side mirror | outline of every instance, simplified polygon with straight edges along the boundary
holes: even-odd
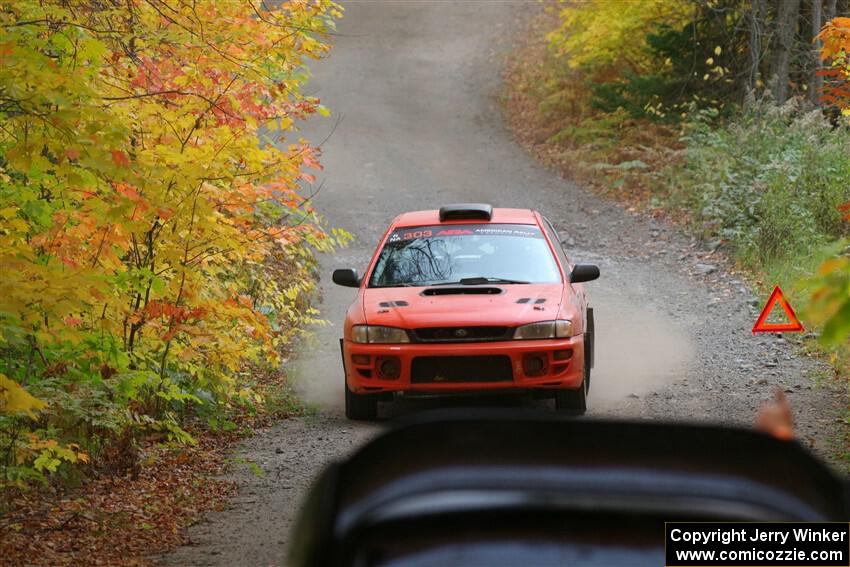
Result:
[[[598,266],[589,264],[576,264],[573,269],[570,275],[570,283],[578,283],[596,280],[601,275]]]
[[[361,280],[355,269],[345,268],[347,269],[335,269],[332,275],[332,279],[334,283],[341,286],[358,288],[361,284]]]

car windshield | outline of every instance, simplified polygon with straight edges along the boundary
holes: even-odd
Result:
[[[369,283],[370,287],[418,286],[456,283],[461,284],[500,283],[556,283],[562,280],[551,250],[538,226],[510,224],[471,224],[458,225],[428,226],[398,229],[393,232],[382,249]]]

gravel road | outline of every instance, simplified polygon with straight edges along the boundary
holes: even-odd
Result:
[[[347,453],[381,430],[382,426],[348,423],[342,413],[342,371],[338,353],[339,326],[355,291],[330,285],[333,267],[364,268],[384,228],[397,213],[453,202],[483,201],[502,206],[537,208],[555,222],[574,260],[599,264],[603,277],[587,285],[596,318],[597,359],[588,415],[654,419],[681,419],[747,424],[776,387],[784,388],[794,408],[800,437],[824,456],[835,452],[830,445],[838,429],[837,395],[811,380],[825,369],[780,338],[750,334],[758,309],[742,280],[725,268],[723,262],[683,233],[594,196],[541,167],[515,144],[502,121],[498,101],[501,61],[517,22],[534,2],[349,2],[329,59],[313,64],[312,92],[334,111],[331,118],[314,120],[303,135],[317,144],[325,138],[323,187],[315,202],[332,226],[344,227],[356,236],[355,244],[322,262],[323,315],[335,324],[322,327],[291,368],[306,398],[321,408],[315,417],[288,420],[243,444],[239,455],[260,465],[267,473],[260,477],[241,466],[231,474],[241,487],[229,510],[213,514],[190,530],[191,544],[162,559],[169,565],[259,566],[280,565],[298,503],[321,465]],[[403,414],[421,407],[392,405],[389,415]]]

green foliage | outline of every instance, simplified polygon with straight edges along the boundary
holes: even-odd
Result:
[[[595,82],[590,85],[592,96],[592,106],[604,112],[612,112],[618,109],[625,109],[631,117],[674,122],[679,120],[684,111],[696,108],[722,108],[728,100],[734,82],[728,75],[728,70],[723,64],[724,50],[721,46],[713,44],[713,38],[720,34],[710,27],[713,19],[694,20],[678,29],[664,23],[657,24],[645,32],[636,30],[636,33],[645,33],[646,69],[638,72],[626,68],[616,79],[606,82]]]
[[[706,111],[695,112],[686,126],[684,140],[687,144],[684,160],[670,167],[664,174],[670,180],[663,196],[672,205],[691,214],[695,227],[708,238],[719,238],[731,243],[739,260],[750,268],[763,269],[775,262],[807,255],[812,248],[849,234],[837,205],[850,200],[850,163],[846,158],[850,150],[850,134],[843,128],[834,129],[819,111],[801,113],[793,100],[780,108],[766,100],[750,102],[735,119],[716,128],[711,126],[715,113]]]
[[[623,3],[598,0],[571,4],[560,10],[558,27],[547,35],[551,52],[564,61],[574,79],[582,82],[591,108],[608,114],[622,108],[632,117],[674,122],[678,121],[686,107],[722,107],[738,88],[730,73],[730,66],[741,66],[740,53],[746,53],[746,33],[733,23],[743,19],[747,7],[738,4],[712,6],[685,0]],[[571,88],[554,89],[547,99],[555,102],[560,98],[557,93]],[[549,62],[551,74],[564,76],[566,72]],[[550,85],[557,86],[557,81],[549,81]]]
[[[833,254],[822,263],[813,277],[808,278],[808,283],[814,287],[813,300],[807,310],[807,314],[823,324],[821,339],[824,344],[831,346],[838,346],[844,344],[850,332],[850,297],[847,292],[850,287],[850,258],[848,254],[847,241],[836,246]]]

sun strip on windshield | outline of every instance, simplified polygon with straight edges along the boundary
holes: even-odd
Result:
[[[393,231],[388,240],[390,243],[416,239],[421,239],[456,236],[507,236],[544,239],[540,229],[532,225],[494,224],[473,224],[471,225],[429,226],[400,228]]]

